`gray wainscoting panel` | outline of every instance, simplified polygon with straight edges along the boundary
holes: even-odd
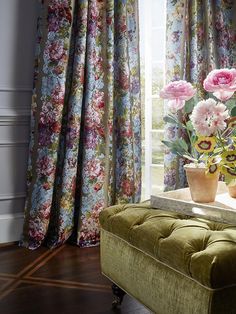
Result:
[[[33,73],[32,69],[35,47],[35,34],[37,19],[39,1],[35,0],[0,0],[0,41],[1,45],[0,54],[0,89],[4,88],[8,89],[15,88],[27,88],[32,85],[32,78]]]
[[[28,145],[29,139],[29,125],[28,120],[26,124],[23,124],[15,125],[14,121],[12,125],[5,125],[0,123],[0,147],[6,146],[7,145],[11,145],[15,143],[20,144],[20,143],[23,144]]]
[[[22,209],[24,208],[25,202],[25,193],[19,194],[17,194],[15,193],[11,195],[3,194],[0,197],[0,217],[4,214],[12,214],[21,213],[22,215]]]
[[[0,89],[0,243],[15,241],[19,240],[23,221],[23,212],[25,200],[26,188],[26,174],[29,137],[30,115],[33,75],[37,19],[40,9],[38,0],[0,0]]]
[[[0,202],[3,195],[25,194],[26,176],[27,152],[27,145],[23,144],[11,144],[13,145],[0,146]]]
[[[23,90],[19,90],[17,87],[11,90],[7,89],[2,86],[0,88],[0,110],[6,109],[19,110],[30,110],[30,107],[32,95],[32,88],[31,83],[30,85],[27,89]]]

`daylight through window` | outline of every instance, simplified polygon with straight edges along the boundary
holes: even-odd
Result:
[[[142,152],[142,184],[143,188],[142,193],[142,199],[149,198],[151,194],[155,194],[163,190],[164,174],[163,157],[164,159],[164,148],[161,142],[163,138],[164,128],[163,119],[164,101],[159,97],[159,93],[164,84],[165,78],[165,15],[166,11],[165,0],[139,0],[140,32],[140,46],[141,68],[142,102]]]

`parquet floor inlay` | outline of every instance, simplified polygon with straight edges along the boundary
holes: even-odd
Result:
[[[45,313],[68,314],[72,313],[87,314],[96,314],[94,313],[107,314],[117,313],[124,314],[146,314],[151,313],[135,300],[129,296],[125,296],[124,300],[120,308],[115,310],[111,308],[112,298],[111,283],[108,279],[101,275],[99,262],[100,258],[99,251],[99,247],[86,248],[82,249],[71,245],[64,245],[54,250],[50,250],[43,247],[35,251],[31,251],[14,245],[0,247],[0,313],[5,314],[40,314]]]

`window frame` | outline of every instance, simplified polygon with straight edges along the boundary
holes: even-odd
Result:
[[[145,116],[145,146],[144,144],[145,152],[145,163],[144,167],[145,171],[144,184],[145,194],[145,198],[149,198],[152,193],[152,188],[153,184],[152,179],[152,168],[164,168],[164,163],[153,163],[153,147],[152,140],[153,134],[158,133],[161,135],[164,135],[164,129],[153,129],[152,122],[153,99],[160,99],[160,96],[157,94],[153,94],[152,88],[153,78],[152,71],[153,73],[153,65],[158,64],[162,66],[163,72],[163,86],[165,83],[165,57],[163,57],[163,60],[153,60],[152,51],[152,44],[153,40],[152,36],[155,30],[160,30],[166,33],[166,21],[164,21],[164,25],[160,26],[153,26],[152,13],[152,4],[154,0],[139,0],[141,1],[145,1],[144,12],[145,25],[144,30],[144,63],[145,71],[144,75],[145,81],[145,105],[144,103],[145,108],[144,112]],[[166,1],[163,0],[164,9],[166,12]],[[166,45],[164,45],[164,51],[166,51]],[[164,181],[163,184],[164,187]]]

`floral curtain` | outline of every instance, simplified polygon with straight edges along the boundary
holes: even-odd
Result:
[[[141,170],[141,149],[140,94],[138,28],[137,0],[43,0],[42,5],[42,13],[39,19],[32,109],[30,149],[28,171],[28,194],[25,209],[25,220],[21,244],[32,249],[39,247],[44,242],[50,247],[58,246],[72,236],[80,246],[96,245],[99,241],[99,226],[98,219],[99,213],[104,207],[117,203],[138,202],[140,198]]]
[[[229,68],[236,67],[236,2],[232,0],[194,0],[190,1],[184,0],[167,0],[167,40],[166,47],[167,51],[166,56],[166,78],[167,82],[182,79],[189,81],[197,88],[197,95],[195,101],[199,100],[205,96],[202,83],[210,70],[217,68]],[[186,180],[183,168],[184,160],[166,150],[164,162],[165,164],[165,175],[164,180],[165,190],[170,190],[180,188],[186,186]],[[172,139],[181,135],[179,130],[172,126],[174,125],[166,124],[165,137],[167,140]]]

